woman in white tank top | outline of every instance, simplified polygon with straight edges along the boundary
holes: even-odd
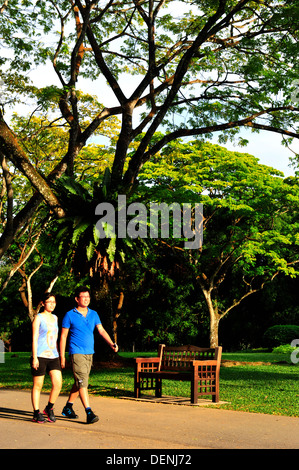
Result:
[[[58,327],[58,321],[57,316],[53,314],[56,304],[56,296],[50,293],[45,293],[42,303],[44,308],[43,312],[36,315],[32,324],[32,347],[31,370],[33,378],[33,385],[31,397],[34,412],[33,421],[41,424],[47,420],[52,423],[56,421],[53,410],[54,404],[60,392],[62,383],[62,377],[58,350],[57,349]],[[43,385],[44,379],[46,372],[50,375],[52,386],[49,398],[49,401],[42,414],[39,409],[40,395]]]

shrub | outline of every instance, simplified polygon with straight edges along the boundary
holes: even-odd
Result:
[[[274,348],[273,347],[272,353],[277,354],[285,354],[287,355],[292,353],[296,348],[291,346],[291,344],[286,344],[278,346]]]
[[[299,338],[299,325],[276,325],[267,329],[263,337],[263,341],[265,346],[271,348],[290,343],[295,339]]]
[[[291,344],[286,344],[277,347],[273,349],[272,353],[281,355],[284,361],[290,364],[299,364],[299,358],[297,357],[298,353],[298,348],[291,346]]]

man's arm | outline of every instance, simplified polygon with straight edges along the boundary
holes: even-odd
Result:
[[[109,335],[105,329],[103,328],[102,324],[100,324],[96,325],[97,328],[99,333],[111,348],[116,352],[118,351],[118,345],[112,341]]]
[[[61,368],[65,368],[65,355],[66,343],[69,330],[68,328],[63,328],[63,326],[61,330],[60,345],[60,354]]]

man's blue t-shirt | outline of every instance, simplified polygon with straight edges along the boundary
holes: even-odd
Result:
[[[88,308],[87,316],[85,317],[75,308],[66,313],[63,319],[62,323],[62,327],[69,329],[69,354],[94,354],[94,330],[97,325],[101,324],[101,321],[97,312]]]

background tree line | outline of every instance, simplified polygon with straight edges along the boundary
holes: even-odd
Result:
[[[295,177],[283,178],[279,171],[261,164],[251,155],[228,151],[223,147],[197,141],[178,143],[166,146],[165,153],[146,165],[140,174],[139,186],[134,195],[134,201],[165,203],[202,202],[204,209],[204,242],[201,248],[194,250],[184,250],[184,239],[172,238],[172,213],[170,212],[170,238],[126,240],[122,261],[123,267],[116,275],[110,271],[109,280],[111,320],[107,325],[124,349],[139,348],[153,348],[158,342],[177,343],[193,342],[209,345],[215,336],[228,349],[247,346],[255,347],[263,345],[263,335],[268,326],[279,323],[298,323],[298,314],[296,293],[298,253],[298,183]],[[20,326],[25,321],[24,306],[28,308],[28,317],[32,316],[38,307],[38,300],[46,286],[52,286],[61,298],[57,308],[60,315],[73,306],[72,292],[77,284],[90,282],[87,259],[82,254],[91,226],[87,216],[84,220],[52,220],[40,235],[31,255],[21,267],[17,268],[28,239],[27,233],[10,251],[10,259],[2,270],[3,279],[14,269],[17,275],[3,291],[1,307],[10,312],[15,310],[16,292],[20,291],[20,314],[15,316],[2,314],[2,332],[8,334],[7,324]],[[86,175],[72,187],[69,206],[90,203],[87,189],[93,178]],[[210,326],[218,319],[216,331]],[[69,180],[64,180],[63,191],[69,184]],[[31,337],[27,330],[27,340]]]
[[[193,335],[189,319],[194,319],[194,329],[209,323],[209,343],[217,345],[219,321],[267,282],[281,276],[295,277],[297,257],[297,179],[283,180],[275,172],[260,168],[247,156],[241,156],[243,167],[235,155],[227,156],[224,150],[213,151],[202,142],[218,132],[221,142],[236,138],[242,126],[257,131],[280,133],[286,146],[298,137],[296,125],[298,110],[291,98],[298,72],[293,60],[298,51],[298,30],[293,20],[298,12],[298,1],[278,2],[242,1],[176,2],[175,12],[170,1],[122,2],[74,1],[70,0],[25,2],[5,1],[0,10],[1,45],[3,53],[0,63],[1,75],[0,153],[2,172],[1,238],[0,242],[3,300],[16,271],[22,276],[21,294],[31,318],[37,307],[33,283],[47,265],[47,288],[58,288],[61,278],[69,291],[79,279],[91,285],[95,302],[104,314],[104,322],[117,332],[126,281],[140,288],[155,265],[171,266],[162,277],[167,286],[177,285],[173,270],[188,288],[176,288],[172,305],[188,303],[188,308],[177,307],[183,316],[174,328],[182,332],[182,325]],[[207,243],[200,252],[190,254],[181,250],[182,242],[142,240],[134,244],[128,239],[99,239],[94,230],[96,205],[104,200],[116,204],[118,194],[124,194],[131,200],[175,200],[202,201],[206,206],[205,230]],[[39,87],[37,78],[31,72],[40,65],[51,66],[56,77],[46,86]],[[31,106],[30,115],[7,121],[5,110],[23,102]],[[91,96],[86,79],[94,82],[97,96]],[[246,165],[256,177],[243,180]],[[104,77],[113,97],[105,92],[100,77]],[[187,145],[177,139],[203,139]],[[146,328],[148,338],[160,336],[150,328]],[[162,329],[167,330],[174,314],[170,314]],[[89,142],[105,136],[100,146]],[[139,273],[139,284],[130,273]],[[187,292],[192,302],[182,301]],[[135,326],[142,323],[136,313]]]

